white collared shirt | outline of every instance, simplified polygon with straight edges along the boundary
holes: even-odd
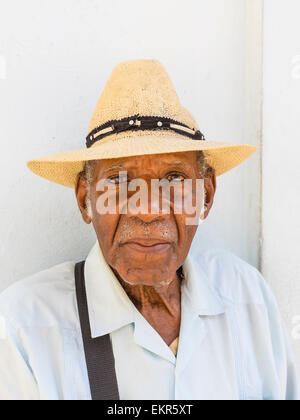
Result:
[[[88,255],[85,266],[85,276],[92,337],[109,333],[112,341],[120,399],[207,400],[273,400],[300,399],[295,369],[286,333],[274,297],[261,275],[256,269],[232,254],[223,250],[208,251],[188,256],[183,267],[185,278],[182,284],[181,323],[177,358],[159,335],[134,306],[105,260],[97,242]],[[0,399],[87,400],[91,398],[77,308],[74,278],[74,262],[67,262],[41,272],[13,285],[0,295]]]

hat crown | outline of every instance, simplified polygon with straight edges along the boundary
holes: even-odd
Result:
[[[113,120],[117,120],[139,114],[141,116],[154,116],[170,118],[187,125],[193,129],[199,129],[194,117],[182,106],[169,76],[162,64],[157,60],[149,60],[130,60],[122,62],[115,66],[109,78],[99,99],[92,116],[89,127],[89,132],[109,121]]]

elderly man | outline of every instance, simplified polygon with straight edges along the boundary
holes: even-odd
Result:
[[[115,66],[96,107],[90,125],[86,149],[57,154],[29,161],[28,166],[35,173],[49,180],[75,189],[78,205],[85,223],[92,223],[98,239],[85,261],[64,263],[34,275],[10,287],[0,297],[1,330],[0,349],[0,399],[224,399],[231,400],[270,399],[297,399],[299,394],[295,369],[287,336],[272,293],[258,271],[237,257],[225,251],[189,251],[198,226],[207,217],[212,206],[216,189],[216,177],[238,165],[253,153],[255,147],[207,141],[189,112],[181,106],[172,84],[163,66],[157,60],[130,60]]]

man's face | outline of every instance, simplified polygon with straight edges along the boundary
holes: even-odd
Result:
[[[199,176],[199,168],[196,151],[170,154],[148,155],[97,161],[93,171],[93,177],[90,187],[90,194],[92,213],[92,222],[103,254],[107,262],[116,273],[126,282],[132,285],[164,286],[173,280],[177,270],[183,263],[189,251],[193,239],[197,229],[197,225],[189,225],[186,220],[192,215],[186,213],[184,208],[178,213],[173,211],[177,205],[175,194],[171,190],[168,213],[163,213],[161,197],[157,201],[151,193],[151,180],[166,180],[181,184],[183,193],[192,196],[192,203],[196,206],[196,180]],[[124,208],[124,202],[119,206],[121,199],[121,188],[125,189],[127,193],[126,204],[138,190],[128,192],[127,185],[134,179],[142,179],[148,188],[147,207],[145,214],[133,212],[128,208],[126,214],[121,214],[120,208]],[[113,184],[116,195],[116,214],[100,214],[97,210],[97,202],[105,191],[99,191],[99,179],[105,180],[105,185]],[[87,187],[85,182],[79,181],[76,191],[78,201],[85,220],[89,221],[84,209],[83,201],[85,197]],[[215,187],[215,176],[206,179],[205,188],[208,195],[208,211],[211,206]],[[183,186],[185,178],[192,180],[192,187],[188,192]],[[120,177],[120,171],[127,172],[127,181]]]

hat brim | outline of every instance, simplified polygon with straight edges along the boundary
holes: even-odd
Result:
[[[144,131],[140,132],[112,135],[99,141],[89,148],[48,155],[38,159],[29,160],[27,163],[28,168],[34,173],[48,180],[67,187],[74,188],[76,184],[76,180],[78,173],[83,169],[84,161],[110,159],[143,155],[155,154],[174,153],[188,151],[197,151],[201,150],[205,153],[206,159],[209,165],[214,168],[217,176],[221,175],[239,165],[256,151],[256,146],[245,144],[236,144],[221,142],[193,140],[176,133],[157,132],[156,133]]]

